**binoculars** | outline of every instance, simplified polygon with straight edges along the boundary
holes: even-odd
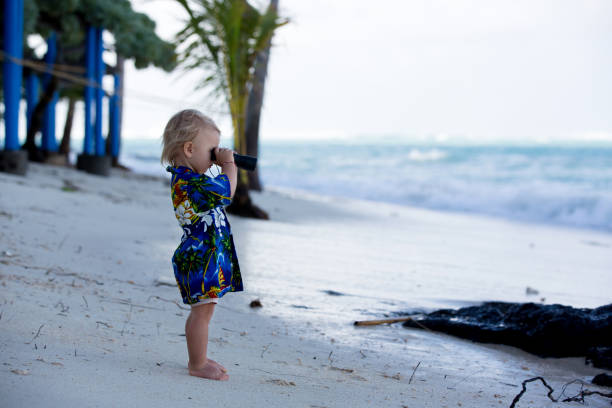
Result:
[[[257,158],[251,156],[234,153],[234,162],[236,166],[247,171],[251,171],[255,170],[257,162]],[[215,150],[213,148],[211,151],[211,158],[213,162],[216,160]]]

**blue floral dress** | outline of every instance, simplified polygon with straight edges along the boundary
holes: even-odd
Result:
[[[172,173],[171,186],[171,194],[176,217],[184,232],[181,241],[172,258],[175,276],[184,304],[194,304],[205,299],[222,297],[225,293],[244,290],[230,226],[224,208],[231,200],[231,189],[228,176],[222,173],[213,178],[196,172],[187,167],[181,166],[173,167],[168,165],[167,170]]]

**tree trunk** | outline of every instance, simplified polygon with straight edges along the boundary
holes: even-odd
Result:
[[[249,181],[247,173],[245,170],[238,169],[236,190],[231,203],[227,208],[227,212],[237,215],[247,217],[262,219],[270,219],[267,213],[253,204],[249,194]],[[244,92],[243,94],[236,95],[234,105],[230,108],[233,108],[232,116],[234,135],[234,150],[240,154],[246,154],[245,125],[245,117],[247,96]]]
[[[37,133],[41,130],[43,121],[44,111],[52,99],[55,91],[57,91],[59,83],[57,76],[51,76],[49,83],[33,112],[29,129],[26,137],[26,141],[22,147],[22,149],[28,151],[28,157],[30,161],[42,162],[46,155],[36,146],[35,139]]]
[[[271,39],[265,49],[256,57],[253,85],[248,97],[246,120],[246,154],[257,158],[258,154],[259,132],[261,111],[263,104],[264,91],[271,44]],[[248,185],[249,189],[259,191],[263,190],[259,175],[258,168],[254,171],[248,173]],[[278,8],[278,0],[271,0],[268,8],[276,11]]]
[[[59,149],[59,153],[64,155],[68,157],[70,150],[71,130],[72,130],[74,114],[76,102],[76,98],[70,96],[69,100],[68,109],[62,138],[61,143]]]
[[[253,204],[248,191],[248,186],[240,181],[241,177],[239,176],[236,190],[233,198],[231,204],[227,207],[227,211],[232,214],[239,215],[239,216],[269,220],[269,215],[264,210]],[[240,172],[245,170],[239,170]]]

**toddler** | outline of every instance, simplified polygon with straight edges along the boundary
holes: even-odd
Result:
[[[166,125],[163,136],[162,163],[168,163],[167,171],[172,172],[171,195],[176,217],[183,230],[181,241],[172,258],[173,269],[183,302],[192,308],[186,321],[185,330],[189,360],[188,367],[189,375],[218,380],[228,380],[227,370],[223,366],[207,357],[208,327],[216,304],[222,296],[229,292],[243,291],[243,285],[231,231],[224,208],[229,203],[236,189],[237,171],[233,158],[233,151],[218,147],[220,140],[220,131],[212,120],[197,110],[188,109],[176,113]],[[215,178],[204,174],[214,164],[221,166],[222,171]],[[212,161],[212,151],[214,151],[216,160]]]

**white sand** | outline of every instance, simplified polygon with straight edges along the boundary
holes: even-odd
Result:
[[[522,380],[541,374],[556,390],[572,379],[588,380],[602,370],[585,366],[583,358],[541,359],[511,347],[477,344],[439,334],[403,328],[399,325],[355,328],[351,321],[409,308],[484,300],[538,300],[525,295],[525,286],[535,287],[549,301],[591,307],[610,302],[612,236],[603,233],[514,223],[481,217],[442,213],[350,200],[340,200],[275,190],[254,197],[272,216],[271,222],[231,218],[247,291],[228,294],[216,310],[211,327],[209,356],[229,368],[229,382],[204,381],[187,375],[184,324],[187,312],[171,302],[180,301],[177,287],[154,286],[158,277],[172,278],[170,258],[181,234],[172,212],[168,189],[160,180],[118,173],[106,179],[67,169],[32,165],[26,178],[0,174],[0,406],[96,406],[325,407],[474,407],[509,406]],[[582,406],[550,403],[541,385],[532,384],[519,406]],[[609,406],[609,401],[589,396],[589,406]],[[77,192],[63,191],[64,179],[81,188]],[[259,296],[264,308],[251,310],[248,303]],[[320,292],[327,288],[348,294],[337,298]]]

